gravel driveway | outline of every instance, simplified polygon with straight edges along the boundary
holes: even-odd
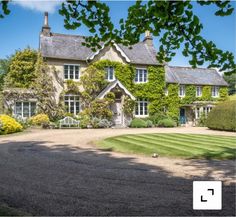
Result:
[[[235,134],[207,130],[203,128],[176,128],[172,129],[117,129],[95,130],[35,130],[21,134],[0,137],[0,204],[7,204],[24,212],[34,215],[159,215],[184,215],[188,216],[197,215],[235,215],[235,166],[235,161],[199,160],[187,160],[163,158],[154,159],[150,157],[145,157],[98,151],[90,142],[95,140],[110,136],[132,133],[152,133],[156,132],[167,133],[195,133],[231,135]],[[223,180],[223,211],[192,211],[192,180]]]

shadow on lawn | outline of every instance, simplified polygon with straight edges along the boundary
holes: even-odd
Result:
[[[232,159],[230,160],[236,159],[236,148],[234,148],[222,147],[221,151],[210,151],[203,153],[205,154],[200,154],[192,157],[188,159],[192,159],[199,158],[211,160],[212,159]]]
[[[49,142],[32,141],[22,142],[17,142],[5,141],[5,143],[0,145],[0,204],[5,203],[21,211],[35,215],[150,215],[170,215],[175,216],[184,215],[189,216],[198,215],[215,215],[213,216],[235,215],[235,209],[234,204],[235,185],[228,185],[223,187],[223,211],[196,211],[192,210],[192,180],[174,176],[160,167],[137,163],[131,157],[123,158],[116,158],[107,153],[99,153],[95,151],[87,150],[83,150],[76,147],[72,147],[68,144],[61,144],[55,145]],[[209,174],[218,167],[222,167],[226,174],[231,176],[234,171],[231,171],[223,161],[218,161],[219,165],[206,160],[198,166],[208,165]],[[213,180],[207,175],[204,177],[195,177],[195,180]],[[194,163],[193,159],[188,163]]]

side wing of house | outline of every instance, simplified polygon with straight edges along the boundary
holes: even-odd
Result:
[[[165,66],[165,77],[167,85],[172,84],[178,85],[178,95],[182,103],[180,109],[180,122],[183,124],[196,125],[202,115],[206,116],[216,104],[218,100],[224,97],[223,94],[227,93],[227,87],[228,85],[220,74],[215,69],[197,68],[194,69],[190,67]]]

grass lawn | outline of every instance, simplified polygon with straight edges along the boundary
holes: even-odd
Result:
[[[155,153],[159,154],[160,156],[164,156],[186,158],[195,158],[218,159],[236,159],[236,137],[208,135],[188,134],[141,134],[139,135],[125,135],[107,138],[97,143],[98,147],[104,150],[109,151],[116,151],[120,152],[147,155],[149,156]]]

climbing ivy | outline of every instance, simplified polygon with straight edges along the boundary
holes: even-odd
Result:
[[[105,72],[105,68],[109,66],[110,67],[114,67],[115,77],[117,79],[138,99],[145,99],[149,102],[148,109],[149,115],[153,115],[162,112],[166,113],[166,115],[175,120],[178,121],[179,117],[179,108],[184,105],[191,104],[195,101],[202,101],[225,100],[227,97],[227,87],[220,88],[220,97],[219,99],[211,97],[211,86],[203,86],[202,91],[202,97],[196,97],[196,85],[185,85],[185,97],[181,98],[178,96],[179,90],[179,84],[166,84],[165,79],[165,72],[163,66],[151,66],[147,67],[148,75],[148,83],[134,83],[135,75],[135,68],[129,64],[125,64],[118,62],[107,60],[102,60],[94,63],[88,67],[87,71],[87,75],[82,75],[80,84],[83,86],[84,84],[88,86],[88,88],[84,87],[85,91],[81,93],[83,97],[86,96],[86,92],[89,92],[88,97],[91,102],[95,99],[94,97],[103,90],[107,84],[106,80],[104,84]],[[130,99],[126,98],[124,101],[124,108],[125,112],[131,114],[133,110],[134,106],[134,102]],[[67,82],[68,89],[72,89],[76,90],[78,86],[74,82]],[[95,81],[102,85],[94,86]],[[168,91],[169,94],[165,95],[165,87]],[[101,101],[98,105],[97,108],[101,107]],[[98,72],[99,76],[93,76],[98,73],[96,73],[93,72]],[[93,94],[91,91],[92,89],[96,90]],[[96,108],[93,113],[96,114]],[[93,106],[94,108],[97,106]]]

